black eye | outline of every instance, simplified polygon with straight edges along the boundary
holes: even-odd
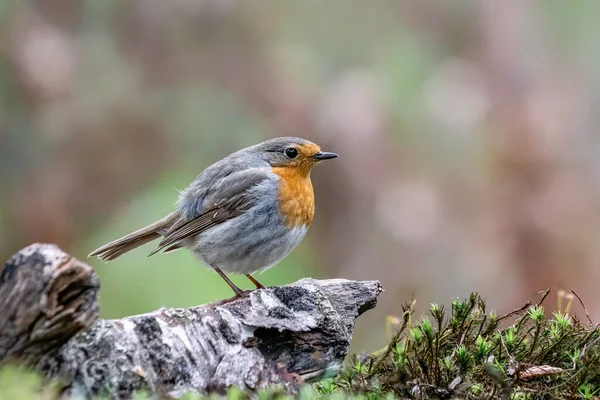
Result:
[[[287,157],[291,159],[297,157],[298,153],[298,151],[294,148],[286,148],[284,152]]]

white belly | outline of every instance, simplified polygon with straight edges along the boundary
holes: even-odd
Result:
[[[281,225],[276,227],[272,226],[241,235],[232,235],[231,224],[239,224],[240,221],[232,220],[223,223],[198,236],[191,247],[194,253],[207,264],[214,268],[218,268],[227,273],[249,274],[261,270],[265,270],[275,265],[289,254],[299,244],[306,234],[308,227],[301,226],[290,229]]]

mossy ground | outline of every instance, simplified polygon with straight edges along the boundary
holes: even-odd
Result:
[[[413,303],[403,306],[403,316],[397,320],[399,328],[390,344],[376,355],[353,356],[348,367],[334,379],[317,384],[322,393],[342,392],[365,395],[366,398],[392,395],[403,398],[483,398],[519,399],[548,398],[592,398],[600,394],[600,328],[589,320],[584,323],[568,313],[571,304],[547,318],[543,304],[550,292],[546,291],[537,303],[526,305],[504,316],[488,311],[485,302],[478,294],[472,294],[468,299],[452,301],[450,310],[432,303],[428,315],[417,321],[413,320]],[[570,302],[576,298],[572,294]]]
[[[403,305],[401,316],[390,320],[397,330],[389,345],[374,354],[353,355],[338,375],[311,385],[306,385],[294,396],[286,394],[281,388],[271,388],[251,395],[232,388],[227,395],[209,397],[215,399],[241,399],[250,398],[267,399],[298,398],[358,399],[403,398],[431,399],[436,398],[501,399],[574,398],[590,399],[600,396],[600,328],[589,320],[584,323],[569,313],[570,304],[548,317],[544,309],[544,302],[549,294],[549,290],[534,304],[529,303],[506,315],[500,316],[489,310],[481,297],[474,293],[467,300],[454,299],[448,311],[442,306],[432,303],[428,315],[415,321],[413,314],[414,302]],[[5,368],[0,371],[0,400],[27,399],[52,399],[58,388],[45,385],[36,374],[19,369]],[[200,399],[205,397],[191,394],[186,399]],[[143,393],[138,398],[148,398]]]

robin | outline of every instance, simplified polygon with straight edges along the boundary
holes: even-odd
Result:
[[[225,273],[244,273],[258,289],[265,287],[250,274],[271,267],[287,256],[304,237],[312,221],[314,213],[314,195],[310,175],[312,168],[321,161],[338,157],[335,153],[321,151],[319,146],[307,140],[293,137],[279,137],[235,152],[208,167],[181,193],[174,212],[148,226],[107,244],[92,252],[89,256],[98,256],[101,260],[110,261],[129,251],[161,237],[157,247],[150,254],[171,252],[185,247],[218,273],[234,291],[236,298],[245,293],[231,281]]]

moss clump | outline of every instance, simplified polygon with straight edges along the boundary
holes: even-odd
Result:
[[[398,322],[400,326],[389,345],[374,355],[359,355],[352,357],[350,363],[336,378],[317,384],[318,391],[323,394],[337,393],[362,394],[367,398],[391,395],[403,398],[501,398],[505,399],[556,398],[592,398],[600,394],[600,330],[590,322],[583,323],[565,311],[553,313],[549,318],[545,315],[543,304],[550,291],[546,291],[537,304],[528,304],[502,317],[486,309],[486,303],[474,292],[468,299],[452,301],[450,310],[433,303],[427,316],[417,321],[413,321],[414,302],[403,306],[403,315]]]

